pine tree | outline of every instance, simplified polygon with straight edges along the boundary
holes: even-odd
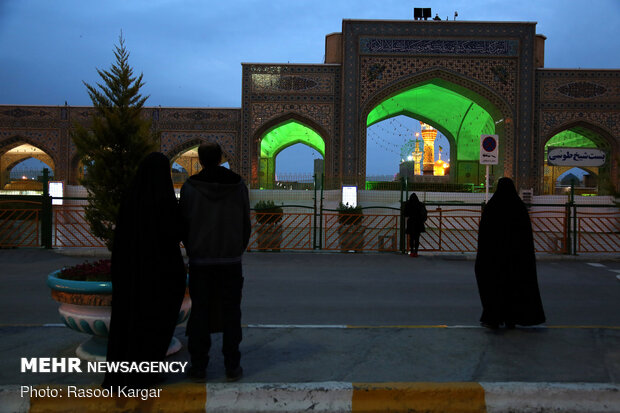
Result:
[[[91,129],[76,124],[72,137],[77,149],[78,155],[84,164],[86,173],[80,183],[87,189],[89,195],[85,213],[86,219],[94,235],[104,240],[108,248],[112,249],[114,227],[123,195],[128,188],[134,176],[140,161],[149,153],[158,149],[158,135],[151,130],[151,121],[141,117],[142,109],[148,97],[141,96],[139,92],[142,85],[143,74],[134,78],[133,71],[128,62],[129,53],[125,47],[122,32],[114,53],[117,61],[107,70],[96,69],[103,82],[94,86],[84,83],[94,107]]]

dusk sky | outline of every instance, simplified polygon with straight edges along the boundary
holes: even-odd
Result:
[[[241,107],[241,63],[323,63],[325,34],[342,31],[342,19],[412,19],[413,7],[429,7],[443,19],[450,18],[458,11],[457,21],[533,21],[538,23],[536,32],[546,35],[545,68],[620,68],[620,1],[616,0],[426,1],[421,3],[406,1],[274,0],[270,1],[238,0],[221,1],[139,0],[109,0],[97,2],[80,0],[0,0],[0,104],[43,105],[91,105],[82,81],[93,83],[99,81],[95,68],[107,69],[114,60],[112,51],[122,29],[130,55],[130,63],[136,72],[145,74],[143,93],[150,96],[146,106],[211,107]],[[401,155],[369,140],[368,174],[395,173]],[[294,168],[311,169],[312,150],[296,146],[282,152],[278,159],[278,171],[302,172]],[[402,121],[402,134],[416,125]],[[383,139],[391,141],[392,137],[385,135]]]

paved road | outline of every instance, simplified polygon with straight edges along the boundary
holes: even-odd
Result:
[[[407,256],[388,254],[283,254],[255,253],[248,255],[245,265],[244,323],[384,325],[477,325],[481,310],[472,261],[451,259],[451,255],[411,258]],[[594,267],[587,261],[542,261],[538,263],[539,283],[549,325],[607,325],[620,326],[620,282],[615,278],[620,269],[620,262],[596,262]]]
[[[617,261],[538,261],[539,277],[549,328],[488,331],[477,326],[480,308],[473,272],[473,262],[448,256],[429,256],[416,259],[393,254],[326,254],[253,253],[246,255],[243,312],[244,338],[242,349],[246,383],[348,381],[355,382],[410,381],[561,382],[619,383],[620,376],[620,283],[616,278],[620,265]],[[45,284],[46,274],[61,266],[82,262],[84,258],[68,257],[41,250],[3,250],[0,254],[0,385],[49,383],[97,384],[102,380],[99,374],[19,374],[19,357],[70,357],[86,336],[63,327],[44,327],[45,323],[58,323],[56,307]],[[219,352],[221,337],[216,335],[209,372],[210,381],[223,381],[223,361]],[[186,349],[172,357],[177,360],[188,360]],[[176,335],[184,342],[184,328],[179,326]],[[170,381],[184,379],[171,376]]]
[[[395,254],[370,254],[250,253],[245,255],[244,268],[245,281],[243,305],[243,322],[247,324],[297,324],[394,325],[476,325],[481,309],[473,269],[473,261],[451,256],[423,256],[415,259]],[[616,277],[620,272],[620,261],[597,261],[539,260],[538,267],[540,289],[549,325],[593,325],[620,326],[620,283]],[[56,303],[52,300],[45,282],[48,273],[62,266],[83,262],[85,258],[65,256],[46,250],[0,250],[0,325],[57,323]]]

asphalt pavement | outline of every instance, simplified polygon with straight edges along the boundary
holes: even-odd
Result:
[[[474,382],[501,385],[505,383],[550,384],[610,386],[612,399],[609,411],[620,411],[620,281],[620,262],[617,256],[607,255],[574,257],[540,256],[538,262],[539,281],[548,321],[544,326],[493,331],[478,326],[480,307],[473,272],[473,254],[425,254],[415,259],[397,254],[256,253],[247,253],[244,258],[243,339],[241,347],[244,375],[240,384],[313,383],[429,383]],[[62,266],[83,262],[86,258],[37,249],[0,250],[0,387],[5,389],[23,385],[98,385],[102,379],[101,374],[49,373],[19,373],[19,362],[22,357],[75,357],[75,348],[89,337],[59,325],[57,306],[45,284],[47,274]],[[215,335],[208,372],[208,384],[225,383],[220,335]],[[169,360],[188,361],[183,325],[175,332],[184,347]],[[183,375],[168,375],[164,384],[174,386],[189,382]],[[98,259],[99,252],[86,252],[90,260]]]

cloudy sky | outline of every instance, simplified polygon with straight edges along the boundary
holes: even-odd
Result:
[[[0,104],[62,105],[66,101],[71,105],[90,105],[83,82],[94,83],[98,80],[95,68],[108,68],[113,59],[112,51],[122,29],[130,53],[130,62],[136,71],[144,73],[144,94],[150,95],[147,106],[211,107],[241,107],[241,62],[289,63],[323,63],[325,34],[342,31],[342,19],[412,19],[413,7],[429,7],[443,19],[458,11],[458,20],[491,21],[536,21],[537,32],[547,36],[545,66],[555,68],[620,68],[620,0],[486,0],[432,1],[419,2],[384,0],[231,0],[225,1],[183,0],[0,0]],[[394,160],[399,154],[385,154],[390,160],[384,167],[381,147],[369,147],[369,152],[376,153],[376,159],[369,159],[369,173],[392,173]],[[299,164],[292,147],[283,152],[291,151],[291,167]]]

